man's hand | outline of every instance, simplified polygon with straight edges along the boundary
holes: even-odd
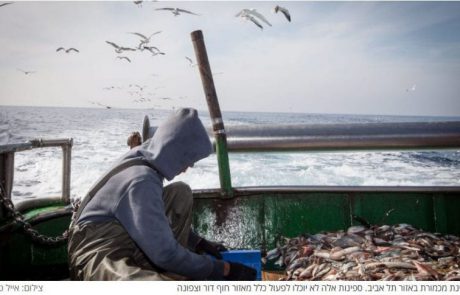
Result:
[[[218,259],[222,259],[222,255],[219,253],[222,251],[227,251],[226,247],[222,244],[209,241],[203,238],[197,245],[196,248],[196,252],[199,253],[203,253],[203,252],[211,255],[217,258]]]
[[[225,279],[233,281],[254,281],[256,278],[257,273],[255,269],[251,268],[239,263],[232,262],[228,262],[229,266],[229,270],[228,274],[224,276]],[[225,268],[224,270],[224,275],[225,273]]]

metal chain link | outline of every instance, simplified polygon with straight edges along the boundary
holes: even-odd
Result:
[[[0,202],[9,214],[13,219],[13,223],[19,224],[27,235],[35,242],[46,245],[55,245],[67,241],[68,237],[68,230],[65,230],[61,235],[53,237],[41,234],[36,230],[32,226],[29,222],[25,221],[25,219],[23,215],[15,209],[14,205],[11,199],[7,198],[4,192],[3,186],[0,185]],[[75,212],[76,211],[75,206],[73,206]]]

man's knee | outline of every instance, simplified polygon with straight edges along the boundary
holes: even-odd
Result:
[[[168,185],[164,188],[164,193],[170,197],[174,198],[174,200],[179,201],[183,206],[187,207],[191,207],[193,204],[193,195],[192,190],[189,185],[183,182],[179,181],[180,182],[175,182]]]
[[[183,195],[187,195],[192,196],[192,191],[191,187],[187,184],[181,181],[176,182],[172,183],[168,186],[171,186],[178,194]]]

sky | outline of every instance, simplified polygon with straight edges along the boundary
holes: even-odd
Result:
[[[0,105],[75,107],[158,108],[192,107],[202,110],[207,109],[204,93],[197,67],[190,64],[186,57],[196,60],[190,33],[202,29],[217,93],[222,111],[244,111],[437,116],[460,116],[460,2],[396,2],[228,1],[148,1],[138,5],[131,1],[108,2],[104,1],[17,2],[0,7]],[[125,51],[118,55],[108,41],[133,49],[140,44],[140,38],[132,32],[148,35],[157,32],[147,45],[156,47],[165,54],[152,55],[149,51]],[[244,8],[253,9],[265,16],[271,26],[259,20],[263,30],[251,22],[235,15]],[[182,13],[176,17],[169,11],[156,9],[176,6],[199,15]],[[287,8],[291,15],[291,23],[280,13],[272,12],[276,5]],[[56,51],[59,47],[79,49],[79,53]],[[116,57],[127,56],[131,62]],[[27,75],[22,71],[35,71]]]

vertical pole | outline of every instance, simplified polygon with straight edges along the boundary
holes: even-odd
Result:
[[[205,94],[209,112],[211,117],[216,146],[216,153],[218,162],[220,183],[223,194],[226,197],[232,197],[233,195],[228,155],[226,134],[214,84],[203,36],[202,31],[198,30],[191,33],[191,36],[195,52],[197,63],[199,70]]]
[[[70,204],[70,200],[71,174],[71,151],[73,143],[73,139],[69,139],[63,146],[62,144],[63,154],[63,159],[62,192],[62,200],[64,204]]]
[[[15,152],[8,152],[0,155],[0,182],[3,187],[5,196],[6,198],[11,199],[11,195],[12,191],[14,175],[14,164]],[[0,222],[4,218],[6,214],[2,206],[0,206]]]

